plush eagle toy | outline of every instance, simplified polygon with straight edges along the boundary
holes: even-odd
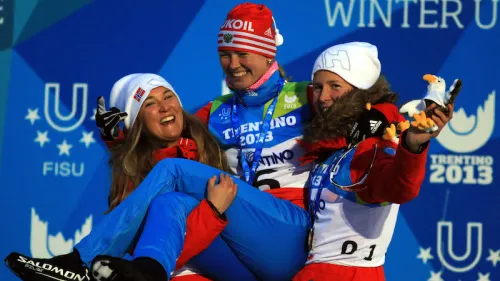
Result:
[[[425,109],[434,103],[445,115],[449,115],[447,104],[453,104],[457,96],[461,89],[462,83],[461,79],[455,79],[448,91],[446,91],[446,81],[442,78],[431,74],[427,74],[422,77],[429,83],[426,95],[421,99],[411,101],[405,104],[400,108],[400,112],[414,118],[412,125],[426,132],[435,132],[438,128],[430,117],[426,114]]]

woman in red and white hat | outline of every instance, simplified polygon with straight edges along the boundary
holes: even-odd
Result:
[[[243,3],[233,8],[228,14],[220,29],[218,36],[218,52],[222,69],[226,76],[226,84],[232,92],[209,103],[195,114],[205,123],[224,149],[231,169],[247,183],[273,196],[294,203],[282,205],[281,212],[275,212],[274,206],[268,205],[258,212],[281,216],[282,221],[264,220],[259,216],[244,214],[248,231],[238,236],[238,243],[227,242],[231,249],[258,278],[265,280],[290,280],[288,276],[302,266],[300,262],[305,261],[304,241],[306,233],[303,223],[307,221],[304,203],[305,186],[311,166],[307,165],[300,165],[298,159],[305,153],[295,140],[301,138],[304,127],[312,117],[312,89],[309,82],[285,82],[285,75],[275,59],[277,47],[283,44],[284,39],[278,30],[270,9],[263,4]],[[188,220],[187,240],[194,236],[189,231],[196,232],[196,222]],[[207,230],[205,225],[204,230],[211,232],[211,236],[221,232],[222,228]],[[217,250],[221,245],[204,250],[204,255]],[[200,217],[213,216],[213,213],[203,213]],[[288,224],[286,228],[279,228],[282,222]],[[260,239],[261,243],[255,243],[255,238]],[[257,229],[259,234],[250,234]]]

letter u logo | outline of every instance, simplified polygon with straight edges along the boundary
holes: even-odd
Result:
[[[44,111],[45,117],[50,126],[56,130],[62,132],[69,132],[79,127],[83,122],[87,113],[87,108],[88,86],[86,83],[73,83],[72,104],[69,114],[65,115],[61,114],[60,101],[60,83],[46,83],[45,88],[45,96]],[[78,96],[81,96],[81,102],[78,102]],[[77,107],[81,104],[81,110]],[[77,117],[78,110],[80,115]]]
[[[448,270],[455,272],[465,272],[470,270],[476,266],[480,260],[482,253],[482,223],[472,222],[467,223],[466,247],[465,254],[459,256],[454,253],[453,248],[453,226],[452,222],[442,221],[438,222],[437,241],[437,250],[440,261]],[[475,257],[471,259],[472,249],[472,241],[473,239],[472,235],[473,229],[476,229],[476,236],[474,248],[476,249]],[[446,258],[448,256],[456,264],[460,263],[460,266],[451,265]],[[443,229],[446,228],[446,234],[447,244],[443,240]],[[448,253],[448,255],[444,254]]]
[[[223,108],[221,114],[222,112],[222,116],[226,117],[230,115],[231,112],[229,108]]]

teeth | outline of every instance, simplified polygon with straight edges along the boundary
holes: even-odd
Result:
[[[233,73],[233,76],[238,77],[240,77],[246,74],[246,72],[239,72],[237,73]]]
[[[174,119],[174,116],[168,116],[164,118],[161,120],[161,123],[165,123],[170,121]]]

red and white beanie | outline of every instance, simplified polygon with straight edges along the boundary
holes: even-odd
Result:
[[[276,27],[271,10],[263,4],[244,3],[235,7],[229,12],[225,21],[221,27],[218,36],[218,50],[240,51],[258,54],[273,59],[276,54],[276,47],[283,44],[283,38]]]
[[[148,73],[137,73],[128,75],[122,78],[115,83],[111,91],[110,98],[110,107],[117,107],[121,112],[125,112],[129,115],[124,119],[124,124],[127,129],[131,128],[134,123],[142,105],[152,90],[158,87],[165,87],[171,91],[179,98],[173,87],[162,77],[156,74]]]

